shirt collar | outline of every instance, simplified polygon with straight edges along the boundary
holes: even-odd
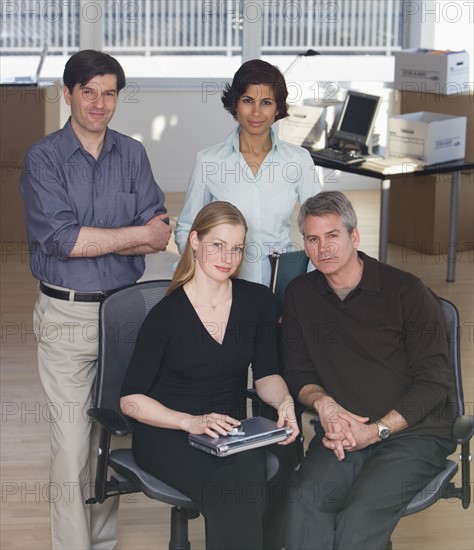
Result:
[[[72,128],[71,121],[71,116],[68,120],[63,128],[62,144],[64,148],[64,156],[65,160],[66,160],[82,147],[80,142],[78,138],[74,132]]]
[[[365,254],[364,252],[358,251],[358,256],[363,262],[363,270],[361,279],[355,290],[365,290],[373,292],[379,292],[381,288],[379,270],[379,262]],[[324,275],[319,272],[316,269],[313,273],[315,274],[315,279],[314,283],[316,291],[321,294],[333,293],[333,292]]]
[[[65,160],[72,156],[77,150],[83,149],[82,144],[72,128],[71,118],[70,116],[63,129],[63,137],[62,144],[63,142]],[[110,151],[114,145],[118,147],[117,134],[106,128],[105,138],[100,157],[102,157]]]
[[[358,251],[358,254],[364,263],[363,271],[361,280],[356,288],[358,288],[374,292],[380,292],[381,288],[380,276],[379,269],[379,262],[375,259],[367,255],[363,252]]]
[[[224,143],[223,152],[225,157],[230,155],[234,153],[240,153],[240,125],[237,125],[235,129],[231,132]],[[277,151],[280,143],[280,141],[278,137],[273,130],[273,128],[270,128],[270,134],[272,142],[272,147],[271,152]]]

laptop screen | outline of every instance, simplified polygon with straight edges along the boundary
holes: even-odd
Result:
[[[340,116],[333,134],[334,138],[360,145],[368,145],[373,130],[378,109],[381,97],[352,91],[348,91]]]

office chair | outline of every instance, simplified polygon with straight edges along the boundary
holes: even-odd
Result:
[[[171,505],[171,516],[169,550],[190,550],[191,546],[188,539],[188,520],[197,518],[202,511],[198,503],[194,502],[179,491],[175,489],[141,469],[136,463],[131,448],[110,449],[111,435],[119,438],[130,434],[133,429],[133,421],[123,416],[119,406],[121,388],[134,348],[140,327],[149,311],[165,296],[170,280],[154,280],[140,283],[114,292],[101,303],[99,314],[99,353],[95,403],[88,413],[90,417],[101,424],[94,497],[89,499],[87,503],[102,503],[108,498],[131,493],[142,492],[148,497]],[[266,453],[267,465],[267,481],[272,480],[278,473],[280,464],[277,457],[271,453]],[[108,466],[114,471],[108,480]]]
[[[271,267],[270,287],[275,296],[277,304],[277,316],[279,319],[283,311],[284,295],[287,286],[290,281],[297,276],[307,272],[309,259],[304,250],[299,250],[283,253],[276,252],[269,256]]]
[[[464,509],[469,508],[471,497],[470,474],[470,441],[474,433],[474,416],[465,415],[460,352],[460,319],[458,310],[454,304],[443,298],[439,298],[444,316],[444,333],[448,343],[448,356],[453,378],[453,388],[450,398],[450,403],[455,419],[452,429],[452,441],[461,446],[459,459],[461,463],[461,484],[458,488],[452,480],[459,468],[457,463],[450,459],[446,461],[445,469],[432,479],[430,483],[414,495],[410,501],[405,511],[404,516],[412,515],[429,507],[441,499],[459,499]],[[391,550],[392,546],[391,540],[384,550]]]

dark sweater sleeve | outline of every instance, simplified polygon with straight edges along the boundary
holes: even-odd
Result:
[[[252,287],[252,293],[248,295],[250,300],[257,309],[258,315],[257,330],[255,334],[255,339],[254,352],[251,366],[254,381],[264,377],[279,373],[276,337],[276,306],[275,297],[267,287],[255,283]]]
[[[298,322],[295,305],[298,299],[295,285],[290,283],[285,294],[282,330],[282,345],[283,361],[285,372],[285,377],[293,398],[297,399],[302,388],[309,384],[321,385],[318,377],[310,356],[308,352],[308,348],[303,337],[303,331]]]
[[[407,353],[409,373],[413,381],[411,386],[394,407],[397,412],[403,416],[410,427],[423,421],[430,416],[434,418],[445,411],[445,406],[448,395],[452,387],[452,378],[448,360],[448,350],[443,316],[438,298],[417,279],[403,290],[400,295],[404,324],[403,336]]]
[[[169,324],[170,320],[168,313],[168,300],[165,298],[152,309],[145,319],[140,329],[135,347],[122,387],[121,395],[142,394],[148,394],[160,370],[162,359],[166,349],[166,345],[169,338],[170,328]]]

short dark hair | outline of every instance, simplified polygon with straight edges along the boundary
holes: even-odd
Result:
[[[115,75],[117,80],[117,93],[125,87],[126,82],[124,70],[118,61],[110,55],[100,51],[88,49],[82,50],[73,55],[66,63],[63,75],[63,83],[72,94],[75,84],[82,86],[88,83],[91,79],[98,75],[111,74]]]
[[[345,195],[339,191],[323,191],[316,195],[308,198],[302,205],[297,220],[300,232],[304,235],[304,225],[305,221],[308,216],[323,216],[329,214],[339,215],[343,224],[350,235],[357,226],[357,217],[352,205]]]
[[[244,95],[249,85],[267,84],[271,87],[274,93],[277,106],[277,114],[274,120],[278,120],[288,116],[288,106],[286,102],[288,92],[285,80],[283,75],[278,68],[265,61],[257,59],[244,62],[235,74],[233,79],[232,84],[227,84],[222,96],[222,101],[225,109],[229,112],[236,118],[236,109],[238,100]]]

